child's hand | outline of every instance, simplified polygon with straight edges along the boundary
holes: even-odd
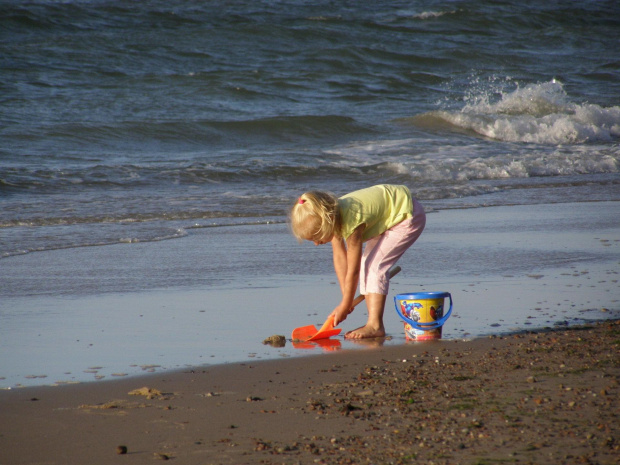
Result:
[[[333,325],[336,326],[346,319],[353,310],[349,305],[343,305],[342,303],[334,309],[330,316],[333,318]]]

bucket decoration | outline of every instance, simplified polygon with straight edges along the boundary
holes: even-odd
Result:
[[[452,301],[451,294],[447,292],[417,292],[419,293],[401,294],[394,296],[396,312],[400,318],[404,321],[406,340],[419,340],[440,339],[442,332],[442,326],[452,313]],[[448,312],[444,314],[444,302],[447,297],[450,301]]]

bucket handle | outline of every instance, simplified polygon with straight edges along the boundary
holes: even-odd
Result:
[[[443,296],[435,296],[437,297],[450,298],[450,304],[448,312],[443,316],[439,319],[432,322],[425,323],[415,322],[401,313],[400,308],[398,296],[395,296],[394,299],[396,311],[399,317],[412,327],[419,330],[426,331],[436,329],[442,326],[451,314],[453,305],[451,294],[449,292],[441,293]]]

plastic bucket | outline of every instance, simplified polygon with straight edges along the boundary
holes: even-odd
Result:
[[[394,297],[396,312],[404,322],[405,335],[407,340],[414,340],[418,341],[425,340],[440,339],[442,332],[442,326],[449,317],[452,311],[452,301],[451,294],[447,292],[416,292],[418,293],[400,294]],[[447,297],[450,301],[450,305],[447,313],[444,313],[444,302]]]

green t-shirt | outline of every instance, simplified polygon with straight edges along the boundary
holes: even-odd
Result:
[[[341,217],[341,234],[345,241],[360,224],[366,225],[362,238],[366,241],[379,235],[412,215],[413,204],[410,191],[406,186],[396,185],[378,185],[352,192],[338,199],[338,204]]]

